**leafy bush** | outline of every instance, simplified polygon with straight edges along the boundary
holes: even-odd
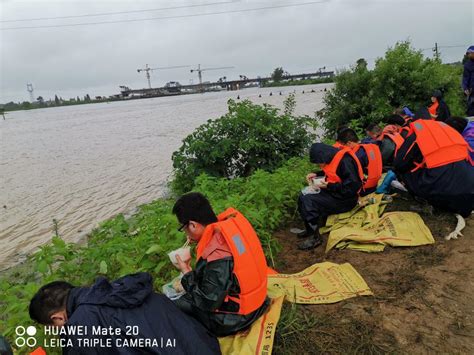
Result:
[[[430,103],[431,94],[436,89],[442,90],[445,94],[446,101],[450,107],[453,115],[459,115],[463,113],[462,95],[460,88],[461,67],[442,64],[440,60],[425,58],[420,51],[413,49],[408,41],[397,43],[394,47],[387,50],[384,58],[377,59],[373,70],[368,70],[364,60],[359,60],[357,64],[349,70],[339,73],[335,79],[335,87],[327,93],[324,99],[325,108],[317,113],[324,121],[324,126],[328,134],[333,134],[341,125],[349,125],[355,128],[360,128],[371,122],[381,121],[384,116],[392,112],[395,108],[406,105],[415,110]]]
[[[250,176],[257,169],[271,171],[280,166],[290,158],[304,154],[315,138],[312,132],[315,127],[315,120],[307,116],[301,117],[293,116],[295,101],[291,94],[285,103],[285,109],[283,113],[268,104],[257,105],[247,100],[237,103],[230,99],[228,103],[229,112],[218,119],[209,121],[199,127],[191,134],[184,139],[181,148],[172,155],[175,178],[172,186],[174,191],[183,192],[191,190],[196,177],[203,172],[211,176],[229,178]]]
[[[77,286],[91,284],[97,276],[104,275],[111,279],[134,272],[145,271],[153,275],[155,288],[160,291],[162,285],[178,274],[168,259],[167,253],[183,244],[185,240],[184,234],[177,231],[178,223],[171,213],[173,201],[160,199],[150,204],[141,206],[137,214],[126,220],[121,214],[105,222],[90,234],[87,247],[65,242],[59,237],[53,237],[52,243],[42,246],[39,252],[31,256],[26,265],[2,276],[0,280],[0,331],[13,345],[15,328],[19,325],[27,326],[33,324],[28,315],[28,305],[31,298],[41,285],[56,280],[65,280]],[[296,211],[296,197],[303,185],[306,173],[311,170],[311,164],[306,159],[294,158],[272,173],[258,170],[251,177],[230,179],[211,177],[203,174],[196,179],[196,190],[205,194],[210,200],[216,212],[220,212],[231,205],[242,211],[256,229],[270,263],[274,254],[278,247],[270,234]],[[39,333],[36,337],[40,345],[44,336]],[[22,348],[18,353],[26,353],[28,349]]]

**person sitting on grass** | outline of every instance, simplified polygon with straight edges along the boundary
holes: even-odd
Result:
[[[384,122],[388,125],[384,128],[391,127],[387,130],[393,131],[397,131],[401,135],[403,139],[405,139],[409,132],[410,128],[403,117],[397,114],[393,114],[386,117],[385,116]]]
[[[363,188],[360,194],[362,197],[375,191],[382,174],[382,158],[379,147],[375,144],[360,144],[359,139],[355,131],[350,128],[345,128],[338,131],[337,142],[343,147],[347,147],[353,151],[358,159],[363,170],[365,177]]]
[[[111,282],[101,276],[91,287],[76,287],[64,281],[55,281],[42,286],[32,299],[29,306],[30,318],[40,324],[72,329],[70,335],[62,335],[63,354],[98,354],[102,355],[125,354],[211,354],[221,354],[217,339],[212,335],[198,322],[181,311],[165,296],[153,292],[153,278],[147,273],[130,274]],[[93,327],[110,328],[114,331],[105,335],[92,335]],[[110,347],[91,344],[94,338],[106,342],[110,342]],[[71,333],[80,326],[88,334]],[[166,343],[171,346],[163,346],[161,339]],[[134,329],[133,335],[129,332]]]
[[[411,124],[411,133],[404,142],[394,162],[394,171],[411,194],[426,201],[436,209],[456,213],[464,217],[469,216],[474,207],[474,170],[468,161],[468,145],[459,132],[445,123],[431,120],[417,120]]]
[[[434,120],[441,121],[445,122],[451,115],[450,110],[446,102],[444,101],[442,92],[439,90],[435,90],[432,95],[431,98],[432,105],[428,107],[428,110],[432,119]]]
[[[388,126],[383,129],[376,123],[370,123],[366,128],[366,132],[379,146],[382,156],[383,166],[387,169],[391,166],[399,148],[400,148],[403,143],[403,139],[399,132],[397,128],[393,126]]]
[[[409,108],[405,106],[406,107],[400,107],[395,109],[393,113],[393,114],[401,116],[404,120],[405,122],[403,126],[407,126],[413,121],[414,117],[414,115]]]
[[[310,161],[320,166],[325,176],[325,182],[319,185],[321,189],[319,193],[315,194],[300,194],[298,200],[298,209],[301,217],[305,225],[305,231],[298,233],[298,238],[307,238],[298,245],[299,250],[306,250],[313,249],[322,244],[322,238],[319,231],[319,227],[323,225],[323,219],[332,214],[337,214],[349,211],[357,205],[359,194],[364,178],[362,168],[355,154],[347,147],[339,149],[329,145],[321,143],[314,143],[310,149]],[[309,183],[319,175],[315,173],[309,173],[306,178]]]
[[[188,239],[192,243],[197,243],[197,251],[195,270],[191,268],[190,261],[185,262],[177,255],[178,267],[184,275],[181,282],[186,293],[174,302],[180,309],[196,318],[217,336],[225,336],[244,330],[266,312],[270,303],[267,297],[267,263],[258,236],[247,219],[237,210],[230,208],[217,216],[205,196],[196,192],[191,192],[180,197],[176,202],[172,211],[177,218]]]

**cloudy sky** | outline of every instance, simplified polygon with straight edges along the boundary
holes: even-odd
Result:
[[[171,80],[189,83],[191,79],[197,82],[197,76],[188,70],[200,63],[202,67],[234,66],[233,69],[211,71],[203,73],[204,80],[214,80],[226,74],[227,78],[237,78],[241,74],[249,76],[269,75],[274,67],[281,66],[291,73],[314,71],[323,66],[332,69],[349,65],[362,56],[371,63],[396,41],[410,39],[416,48],[425,49],[423,53],[430,56],[435,42],[439,45],[443,61],[448,62],[459,61],[468,45],[474,44],[474,9],[472,0],[322,0],[318,1],[302,0],[165,0],[143,1],[81,0],[31,1],[0,0],[0,35],[1,85],[0,102],[29,100],[25,83],[33,83],[36,97],[40,95],[47,99],[57,94],[63,97],[106,95],[118,93],[120,84],[139,89],[147,86],[145,75],[136,71],[147,63],[154,68],[190,64],[189,68],[156,71],[152,73],[152,86],[161,86]]]

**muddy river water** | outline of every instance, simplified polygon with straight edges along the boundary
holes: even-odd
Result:
[[[58,221],[60,234],[66,241],[78,241],[100,222],[121,212],[128,213],[138,206],[163,196],[172,171],[171,155],[180,145],[183,138],[209,119],[218,117],[226,112],[228,98],[250,99],[256,103],[268,103],[281,108],[284,100],[290,92],[296,91],[296,113],[312,115],[322,107],[323,89],[329,85],[320,85],[277,88],[254,88],[230,92],[222,92],[63,107],[11,112],[0,123],[0,270],[14,265],[51,238],[53,219]]]

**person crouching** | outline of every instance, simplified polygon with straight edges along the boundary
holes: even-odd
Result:
[[[298,201],[298,209],[301,217],[305,224],[305,231],[297,235],[300,238],[308,237],[297,246],[301,250],[306,250],[315,248],[322,244],[322,239],[318,229],[323,224],[323,219],[332,214],[337,214],[349,211],[357,205],[359,195],[364,177],[361,165],[353,152],[348,148],[339,149],[329,145],[321,143],[314,143],[310,149],[310,162],[317,164],[321,167],[326,178],[326,181],[320,185],[321,191],[317,194],[300,194]],[[317,173],[311,173],[306,176],[308,182],[313,178],[317,177]]]

